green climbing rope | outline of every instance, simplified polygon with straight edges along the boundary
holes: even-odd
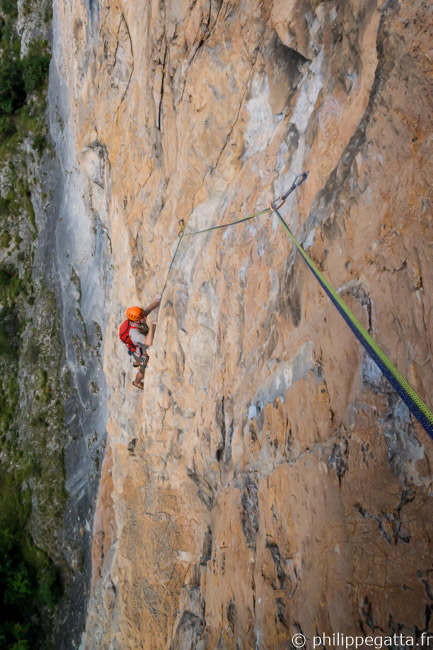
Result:
[[[169,266],[161,293],[161,298],[164,293],[168,282],[168,278],[173,267],[183,237],[188,237],[208,232],[222,228],[227,228],[227,227],[243,223],[256,217],[271,212],[271,208],[267,208],[263,210],[233,222],[213,226],[205,229],[189,232],[184,232],[183,226],[181,229],[178,236],[178,242],[173,255]]]
[[[403,376],[357,319],[341,298],[324,277],[302,247],[298,242],[280,213],[279,210],[289,195],[306,180],[309,172],[304,172],[296,176],[291,186],[286,193],[282,195],[268,208],[232,222],[190,232],[184,232],[184,227],[181,228],[177,245],[168,270],[161,296],[166,288],[169,275],[173,267],[183,237],[189,237],[240,224],[266,213],[275,213],[298,251],[307,265],[352,331],[413,414],[420,422],[428,434],[433,440],[433,414],[428,408]],[[280,206],[275,205],[280,201]]]
[[[169,275],[172,269],[183,237],[188,237],[208,232],[222,228],[225,228],[245,222],[264,214],[272,212],[273,208],[267,208],[238,220],[224,224],[216,225],[205,229],[188,232],[184,232],[184,220],[180,219],[181,228],[178,237],[178,242],[169,266],[161,293],[161,298],[167,286]],[[285,194],[276,199],[284,203],[288,196],[294,191],[304,182],[308,175],[308,172],[303,172],[296,176],[292,184]]]
[[[243,218],[236,221],[224,224],[213,226],[206,229],[183,233],[184,237],[192,236],[208,232],[222,228],[225,228],[245,222],[254,218],[261,215],[271,212],[270,207],[259,212],[255,213]]]
[[[271,207],[304,260],[352,331],[388,380],[433,440],[433,414],[371,336],[359,322],[348,307],[325,278],[296,239],[274,203]]]

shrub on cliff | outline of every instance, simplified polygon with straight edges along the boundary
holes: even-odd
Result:
[[[34,613],[29,605],[32,595],[35,590],[35,581],[22,555],[14,541],[13,534],[3,524],[0,531],[0,590],[1,598],[0,633],[0,643],[2,648],[16,647],[19,642],[18,647],[24,648],[29,647],[29,617]]]
[[[55,602],[56,585],[57,577],[54,571],[48,569],[44,556],[34,547],[21,548],[19,537],[10,522],[2,520],[0,530],[0,601],[1,605],[0,620],[0,647],[16,650],[23,650],[40,647],[38,635],[40,631],[41,619],[41,612],[50,610]]]
[[[4,116],[9,115],[15,112],[24,105],[26,98],[26,93],[22,70],[22,65],[20,61],[15,59],[10,52],[6,52],[0,60],[0,116]]]
[[[44,87],[48,77],[48,72],[51,55],[47,51],[46,43],[38,41],[33,41],[29,47],[28,54],[22,60],[22,73],[25,91],[28,95]]]
[[[0,117],[0,140],[4,140],[12,135],[16,132],[16,129],[14,121],[11,116],[5,115]]]
[[[0,312],[0,358],[5,357],[8,359],[16,353],[17,346],[16,339],[16,320],[17,316],[15,310],[5,307]]]
[[[1,0],[0,5],[1,10],[3,14],[7,15],[10,18],[16,18],[18,14],[17,1],[18,0]]]
[[[30,45],[28,54],[20,61],[10,47],[5,50],[0,60],[0,116],[3,120],[0,125],[0,129],[4,132],[11,129],[11,122],[3,119],[15,113],[24,106],[29,95],[43,88],[47,80],[50,57],[44,46],[38,40]]]
[[[40,39],[34,41],[29,44],[27,54],[21,58],[21,42],[16,28],[17,8],[17,0],[0,0],[0,140],[3,141],[15,133],[17,127],[15,118],[20,112],[23,107],[30,106],[29,98],[35,99],[34,94],[38,93],[37,101],[32,104],[32,112],[43,114],[45,104],[42,92],[47,83],[50,58],[49,50],[47,41]]]

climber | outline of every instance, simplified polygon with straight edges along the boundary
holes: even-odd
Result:
[[[157,321],[152,321],[147,325],[147,317],[153,310],[159,306],[161,299],[161,295],[157,295],[154,301],[147,308],[135,307],[131,307],[127,309],[126,314],[127,318],[130,322],[129,337],[135,346],[135,351],[133,355],[134,361],[134,367],[138,367],[137,375],[132,383],[134,386],[142,390],[144,389],[143,381],[146,367],[148,362],[147,348],[151,346],[153,342]]]

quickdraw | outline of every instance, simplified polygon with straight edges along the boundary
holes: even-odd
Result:
[[[419,421],[429,436],[433,439],[433,414],[370,335],[362,326],[348,307],[324,277],[296,239],[279,211],[291,193],[295,191],[308,177],[308,170],[297,175],[289,189],[271,203],[269,208],[232,222],[214,226],[204,229],[191,232],[185,232],[185,223],[183,218],[179,220],[180,230],[178,236],[178,242],[168,270],[161,296],[166,288],[169,275],[173,267],[182,239],[211,231],[236,225],[267,213],[275,213],[293,243],[327,295],[357,338],[408,407],[411,412]]]

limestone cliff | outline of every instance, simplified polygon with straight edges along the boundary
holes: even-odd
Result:
[[[51,41],[57,51],[57,35],[51,38],[52,3],[48,0],[0,0],[0,550],[0,583],[1,587],[0,642],[1,648],[69,648],[82,632],[91,568],[90,535],[106,430],[106,393],[100,358],[104,317],[105,291],[110,279],[106,232],[85,208],[82,212],[81,232],[76,231],[83,184],[74,166],[75,136],[69,125],[69,103],[62,93],[57,64],[50,66]]]
[[[143,2],[56,0],[54,13],[55,55],[71,117],[68,126],[76,154],[75,184],[85,193],[76,227],[90,214],[110,236],[112,277],[106,308],[104,369],[109,389],[108,437],[93,532],[93,581],[83,648],[286,648],[297,630],[310,638],[317,633],[419,633],[429,627],[432,608],[431,561],[432,513],[431,442],[364,352],[299,258],[275,218],[264,215],[243,225],[183,240],[160,310],[158,330],[142,395],[131,386],[133,370],[116,334],[127,304],[148,304],[162,286],[176,241],[181,216],[190,230],[229,221],[267,207],[306,168],[310,178],[287,203],[283,211],[303,245],[360,320],[431,408],[432,362],[432,273],[433,231],[431,211],[432,11],[425,1],[305,0],[175,0]]]

